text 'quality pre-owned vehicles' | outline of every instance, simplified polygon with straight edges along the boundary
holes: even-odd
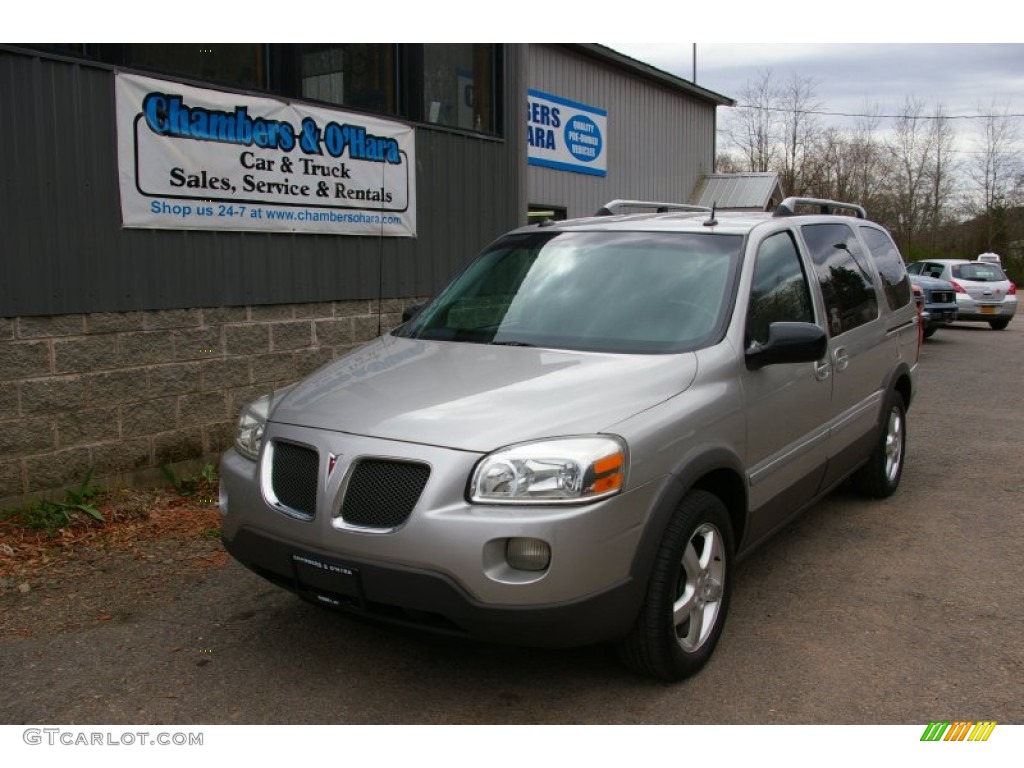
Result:
[[[234,557],[269,580],[322,605],[459,635],[544,647],[613,642],[632,669],[672,681],[693,674],[708,660],[724,627],[737,559],[848,477],[870,497],[894,493],[904,469],[907,409],[912,397],[921,339],[903,260],[889,235],[854,204],[790,198],[772,213],[725,213],[668,204],[613,201],[596,217],[524,227],[497,240],[404,325],[288,388],[249,404],[240,416],[236,445],[222,457],[220,503],[224,544]]]

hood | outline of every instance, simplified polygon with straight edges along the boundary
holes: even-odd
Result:
[[[696,375],[696,356],[692,353],[668,355],[620,355],[408,339],[385,336],[356,352],[322,368],[290,390],[272,410],[270,421],[402,441],[428,444],[484,453],[505,445],[545,437],[594,433],[686,390]]]

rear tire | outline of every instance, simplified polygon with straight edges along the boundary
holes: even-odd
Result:
[[[997,319],[995,320],[990,320],[989,323],[990,327],[994,330],[1003,330],[1007,327],[1009,323],[1009,319]]]
[[[698,490],[690,493],[680,502],[667,527],[656,557],[644,601],[636,624],[630,634],[619,643],[617,649],[623,662],[635,672],[669,681],[677,681],[695,674],[707,663],[720,637],[725,621],[731,594],[734,543],[731,523],[726,508],[719,498],[708,492]]]
[[[899,486],[904,464],[906,450],[906,409],[902,395],[894,390],[889,395],[886,402],[884,419],[880,436],[868,462],[852,477],[855,488],[861,493],[872,498],[884,498],[892,495]]]

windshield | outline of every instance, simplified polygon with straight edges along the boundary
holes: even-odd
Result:
[[[676,352],[703,347],[724,334],[725,314],[731,305],[742,240],[738,235],[618,232],[566,232],[511,235],[497,242],[397,333],[412,338],[560,348],[608,352]]]
[[[996,282],[1008,279],[999,267],[990,263],[965,263],[967,264],[954,265],[952,269],[952,273],[955,278],[981,282]]]

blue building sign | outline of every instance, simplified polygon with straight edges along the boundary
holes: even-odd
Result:
[[[603,176],[607,175],[607,111],[535,90],[529,88],[527,116],[528,146],[528,164],[584,174]]]

